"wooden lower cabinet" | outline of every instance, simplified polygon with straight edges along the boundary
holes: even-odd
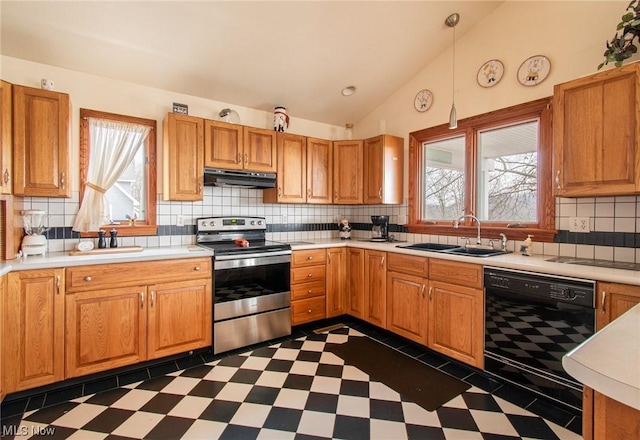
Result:
[[[386,314],[387,310],[386,301],[386,289],[387,285],[386,280],[386,252],[371,250],[365,250],[365,267],[364,312],[362,319],[379,327],[386,328],[387,320]]]
[[[298,325],[326,318],[326,298],[325,294],[326,282],[326,271],[327,253],[325,249],[298,250],[292,253],[291,264],[291,325]]]
[[[584,387],[583,410],[583,436],[585,440],[632,439],[640,439],[640,411],[617,401],[588,387]],[[597,282],[596,329],[600,330],[640,302],[640,286],[634,286],[614,283]]]
[[[3,323],[4,321],[4,298],[6,294],[6,276],[2,276],[0,279],[0,356],[4,357],[3,347],[4,333]],[[3,399],[5,394],[5,388],[3,382],[4,372],[2,364],[2,359],[0,359],[0,403]]]
[[[347,285],[348,297],[348,314],[358,318],[363,319],[364,315],[364,300],[365,278],[364,255],[364,249],[356,248],[347,248],[347,261],[346,261],[348,277]]]
[[[64,379],[64,318],[65,302],[63,269],[42,269],[21,271],[8,274],[8,291],[2,296],[3,308],[3,329],[4,341],[2,355],[2,387],[5,394],[49,384]]]
[[[387,329],[406,338],[424,345],[427,345],[427,314],[428,302],[426,295],[428,281],[424,278],[395,272],[387,272]]]
[[[344,247],[327,249],[326,276],[326,318],[343,315],[347,312],[348,304],[347,277],[347,249]]]

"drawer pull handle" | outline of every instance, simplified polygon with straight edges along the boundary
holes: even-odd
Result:
[[[92,277],[90,276],[85,276],[84,279],[84,281],[88,282],[92,281]]]
[[[602,296],[601,304],[602,308],[602,314],[605,314],[606,312],[606,291],[603,291]]]
[[[196,266],[194,269],[194,271],[200,271],[201,270],[200,266]]]
[[[62,189],[65,189],[66,182],[65,181],[65,172],[61,172],[60,177],[60,184]]]
[[[555,180],[557,189],[561,189],[560,176],[560,170],[557,170]]]
[[[422,288],[421,292],[423,300],[425,297],[425,290],[426,286],[423,284],[422,283]]]
[[[380,265],[382,268],[384,265],[385,259],[384,255],[381,260]]]
[[[60,294],[61,282],[61,276],[59,275],[57,276],[56,277],[56,293],[59,294]]]
[[[249,160],[248,153],[245,153],[245,160],[244,162],[246,166],[249,162]]]
[[[241,158],[241,154],[238,154],[237,157],[236,163],[239,164],[240,164],[242,159]]]
[[[144,308],[144,292],[140,292],[141,308]]]
[[[151,293],[150,302],[150,306],[152,307],[154,306],[155,298],[155,291],[152,291]]]
[[[7,167],[4,172],[4,181],[5,185],[8,185],[10,178],[9,172]]]
[[[433,288],[434,287],[430,286],[429,291],[429,300],[432,301],[432,292]]]

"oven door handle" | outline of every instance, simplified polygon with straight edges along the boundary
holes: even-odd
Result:
[[[227,255],[215,255],[214,251],[214,257],[215,261],[241,260],[245,259],[260,258],[267,258],[271,257],[287,255],[291,255],[291,250],[285,250],[281,251],[268,252],[252,253],[246,253]]]

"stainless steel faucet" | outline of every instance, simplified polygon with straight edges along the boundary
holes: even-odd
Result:
[[[469,215],[464,215],[454,221],[454,228],[458,228],[459,226],[459,222],[465,218],[469,218],[474,219],[477,225],[477,238],[476,242],[477,246],[482,244],[481,237],[481,223],[479,219],[475,216],[471,214],[467,214]]]

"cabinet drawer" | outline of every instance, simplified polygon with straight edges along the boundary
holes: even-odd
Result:
[[[478,288],[482,288],[483,282],[482,273],[483,275],[483,269],[481,265],[448,261],[449,260],[441,260],[432,258],[429,264],[429,279],[464,286]]]
[[[292,325],[296,325],[326,318],[325,317],[325,296],[312,298],[291,302],[291,311]]]
[[[305,283],[297,284],[291,286],[291,300],[298,300],[323,295],[325,295],[325,284],[323,280]]]
[[[291,283],[293,284],[304,283],[312,281],[320,281],[324,282],[325,278],[326,267],[324,265],[320,266],[314,266],[297,268],[291,269]]]
[[[315,265],[324,265],[326,262],[326,253],[325,249],[314,249],[312,250],[296,251],[292,253],[291,263],[292,267],[297,267]]]
[[[124,286],[141,285],[211,277],[211,258],[194,258],[190,259],[166,260],[142,262],[93,265],[88,266],[72,267],[66,269],[66,289],[67,293],[90,290],[99,288],[103,289]]]
[[[428,266],[429,262],[428,258],[396,253],[388,253],[388,258],[387,267],[388,271],[400,272],[425,278],[428,276]]]

